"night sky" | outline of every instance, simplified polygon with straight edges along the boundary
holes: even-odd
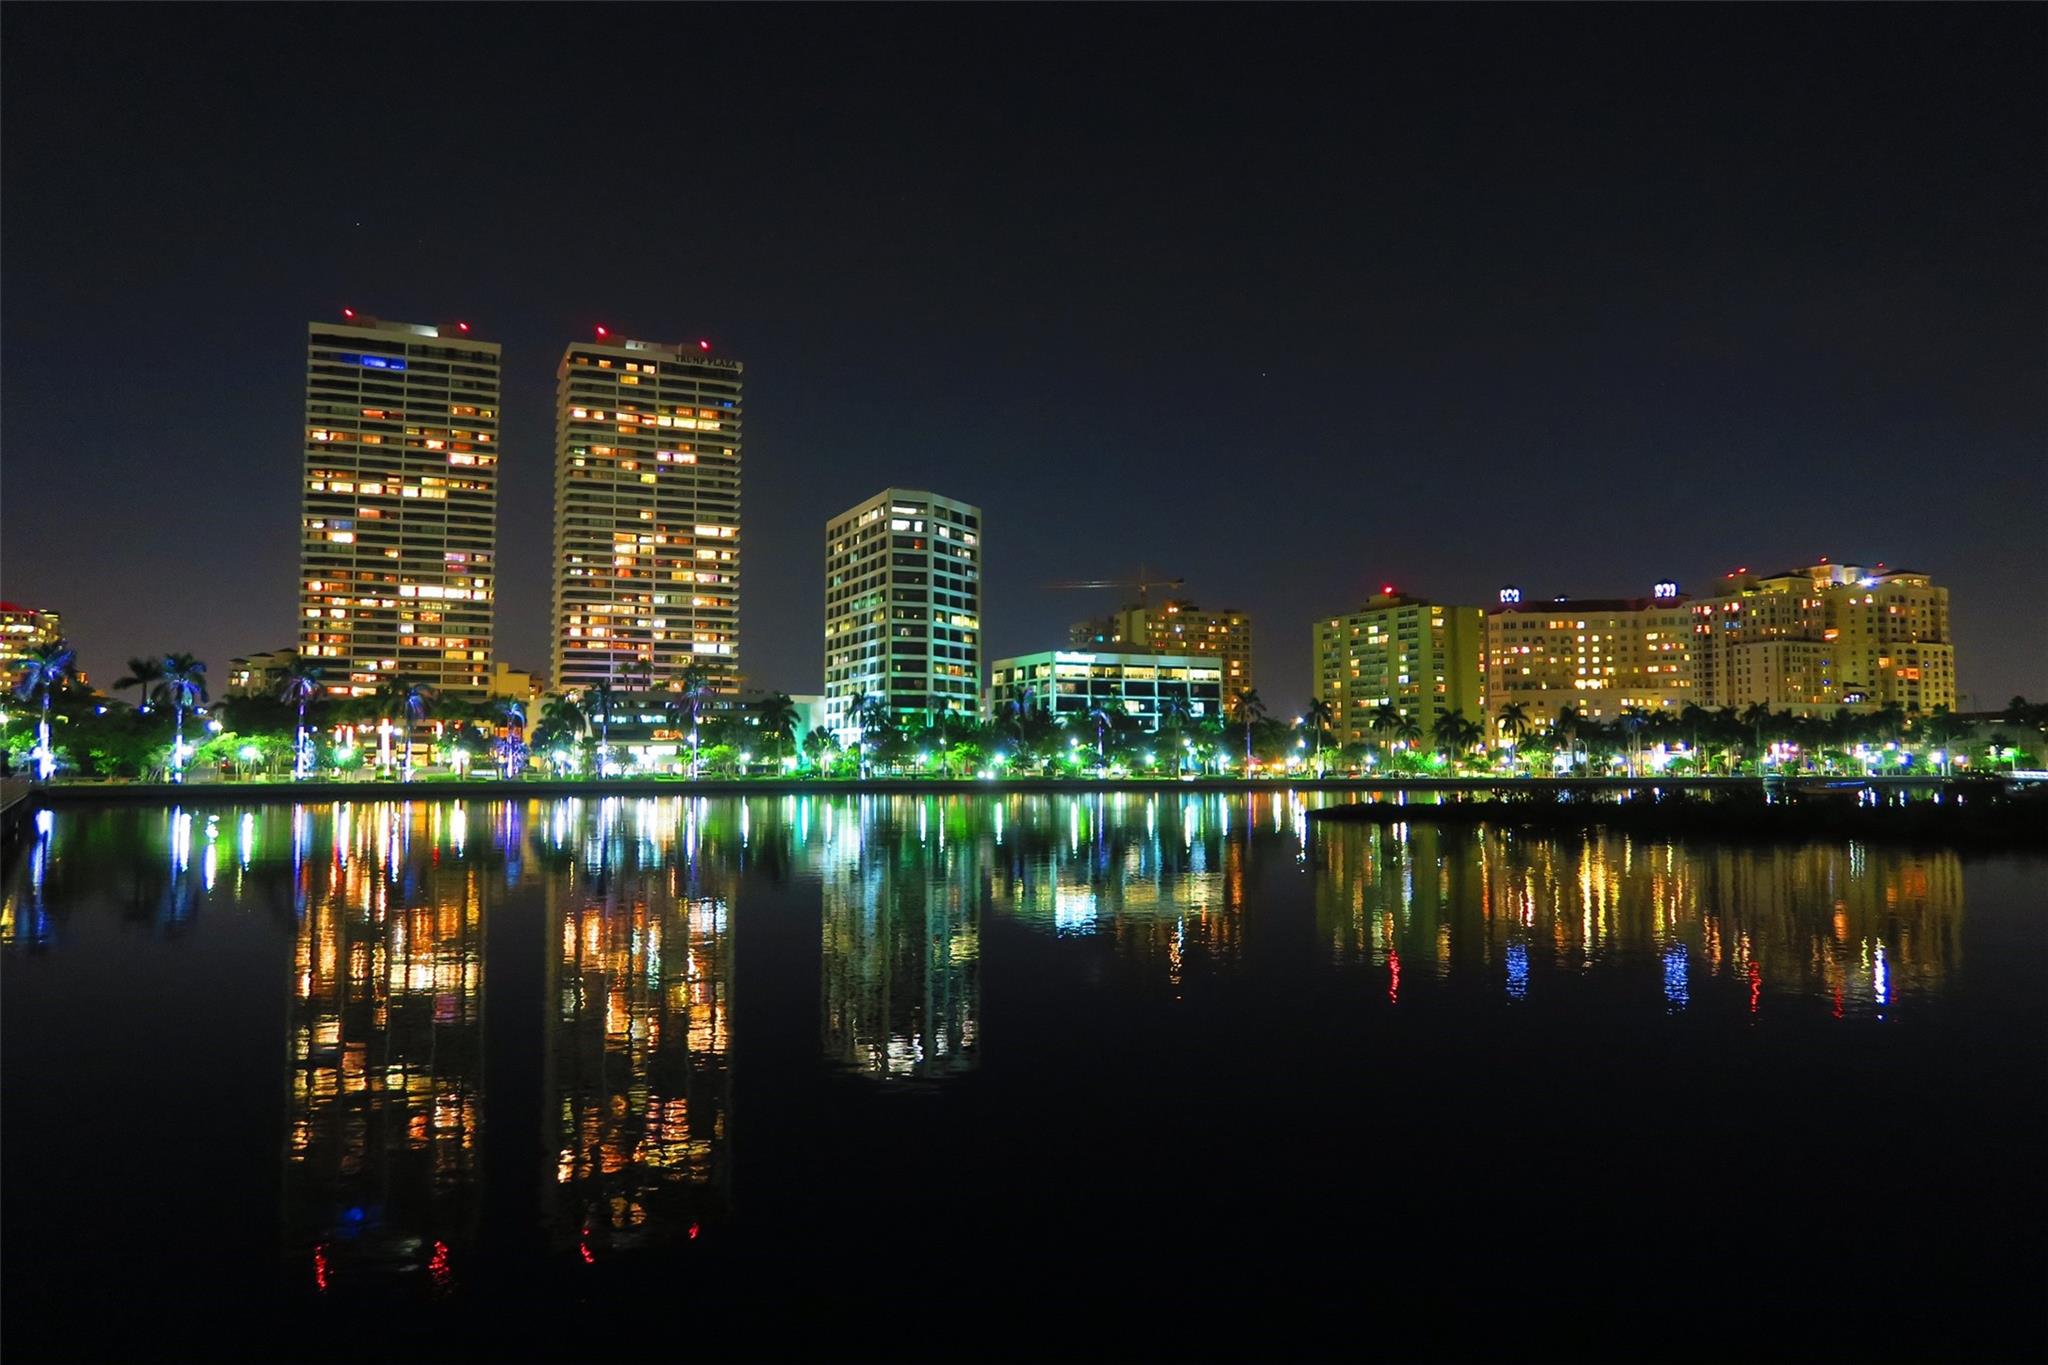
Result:
[[[824,520],[886,484],[928,487],[986,508],[988,658],[1062,643],[1067,622],[1115,605],[1115,594],[1046,590],[1052,580],[1168,571],[1201,603],[1252,612],[1261,692],[1276,713],[1297,711],[1309,688],[1310,623],[1388,583],[1445,600],[1484,603],[1508,580],[1533,594],[1637,595],[1666,575],[1693,589],[1737,565],[1780,570],[1821,557],[1927,570],[1951,588],[1965,707],[2048,691],[2039,548],[2048,525],[2048,105],[2041,7],[998,8],[14,7],[2,17],[0,592],[59,611],[96,682],[110,684],[130,653],[187,648],[212,662],[294,641],[305,324],[349,306],[395,320],[463,319],[506,347],[498,653],[523,667],[547,667],[553,367],[595,322],[647,340],[708,339],[748,365],[742,663],[757,685],[820,690]]]

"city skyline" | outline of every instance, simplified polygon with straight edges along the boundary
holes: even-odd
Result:
[[[264,17],[201,25],[211,49],[182,64],[142,60],[180,36],[146,15],[108,35],[60,11],[13,17],[5,328],[8,430],[0,573],[7,599],[57,611],[98,681],[139,651],[185,648],[219,665],[292,641],[303,322],[351,307],[389,317],[462,318],[505,348],[496,648],[507,663],[549,668],[552,361],[596,324],[745,357],[752,407],[744,670],[754,685],[809,692],[823,671],[817,526],[880,484],[935,488],[991,510],[1000,548],[988,580],[986,657],[1053,647],[1077,618],[1113,610],[1038,585],[1154,566],[1259,623],[1258,688],[1279,708],[1309,696],[1308,632],[1386,583],[1437,602],[1485,605],[1504,580],[1537,597],[1608,595],[1671,576],[1692,591],[1741,564],[1776,572],[1825,556],[1922,570],[1952,589],[1962,705],[1981,710],[2048,685],[2041,615],[2014,586],[2032,582],[2044,439],[2039,89],[2017,75],[2040,45],[2014,14],[1885,12],[1858,25],[1853,63],[1826,14],[1783,15],[1762,45],[1742,20],[1647,11],[1507,16],[1482,35],[1437,12],[1303,19],[1306,25],[1463,65],[1453,100],[1420,67],[1362,74],[1293,36],[1238,33],[1223,16],[1190,15],[1179,39],[1188,67],[1142,100],[1112,79],[1149,41],[1100,18],[1062,93],[1031,81],[1056,49],[1028,40],[987,69],[955,66],[962,30],[865,36],[848,16],[820,15],[783,68],[748,87],[706,77],[732,191],[717,212],[684,215],[673,257],[663,236],[700,177],[649,187],[649,212],[613,219],[617,251],[591,254],[583,216],[500,179],[535,145],[614,116],[517,102],[494,70],[567,78],[542,22],[516,14],[483,40],[488,133],[419,124],[426,146],[457,137],[485,170],[444,195],[427,162],[380,163],[272,53],[362,52],[332,16],[285,37]],[[698,37],[747,46],[790,39],[794,17],[716,12],[691,19]],[[1647,161],[1611,105],[1560,93],[1585,86],[1658,112],[1663,141]],[[116,318],[123,341],[152,357],[110,391],[93,379]],[[1314,80],[1236,74],[1280,43]],[[415,127],[412,114],[370,105],[365,127]],[[427,14],[421,55],[458,31]],[[393,79],[427,78],[427,56],[405,53]],[[256,154],[280,137],[304,142],[288,162]],[[1911,109],[1885,97],[1911,74]],[[1251,193],[1218,194],[1221,167]],[[210,99],[230,68],[241,94]],[[182,129],[167,153],[151,124]],[[1930,75],[1930,43],[1954,59]]]

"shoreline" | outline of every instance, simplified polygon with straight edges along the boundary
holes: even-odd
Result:
[[[1950,847],[1987,851],[2048,851],[2048,800],[2009,799],[1993,786],[1973,794],[1978,800],[1928,800],[1867,806],[1856,801],[1797,799],[1766,802],[1757,791],[1714,799],[1690,793],[1651,794],[1614,801],[1569,801],[1511,797],[1496,801],[1446,803],[1419,807],[1378,800],[1326,807],[1307,813],[1311,825],[1385,825],[1426,822],[1439,827],[1472,828],[1483,825],[1547,836],[1609,832],[1657,840],[1697,839],[1723,843],[1860,842]]]
[[[1643,793],[1762,793],[1762,781],[1754,776],[1603,777],[1203,778],[930,778],[810,779],[786,778],[427,779],[416,781],[216,781],[185,783],[71,782],[27,786],[9,805],[14,810],[109,803],[247,804],[356,799],[419,800],[548,798],[582,796],[774,795],[831,794],[881,795],[1070,794],[1187,791],[1224,794],[1297,791],[1485,794],[1499,798]],[[1992,794],[2002,790],[2003,778],[1881,775],[1864,778],[1792,778],[1787,783],[1854,782],[1884,791],[1920,789]]]

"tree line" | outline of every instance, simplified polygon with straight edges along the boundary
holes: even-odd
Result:
[[[1569,708],[1543,722],[1517,701],[1503,704],[1484,722],[1456,712],[1425,722],[1386,703],[1369,712],[1358,737],[1339,739],[1330,706],[1314,698],[1294,718],[1273,716],[1255,689],[1235,692],[1216,715],[1169,695],[1149,726],[1113,691],[1056,711],[1053,697],[1028,691],[985,717],[962,713],[904,714],[873,694],[850,699],[839,732],[803,725],[795,699],[778,692],[742,706],[718,694],[704,670],[688,669],[675,684],[629,691],[608,683],[544,697],[531,717],[523,699],[445,696],[413,678],[392,674],[366,694],[340,696],[331,691],[318,661],[294,655],[245,692],[213,701],[203,660],[177,652],[134,657],[107,697],[81,684],[70,647],[60,640],[32,650],[21,666],[2,737],[8,770],[107,779],[180,779],[196,770],[224,776],[414,775],[424,764],[438,774],[466,775],[486,766],[509,778],[532,771],[564,776],[647,773],[638,761],[655,737],[678,754],[673,767],[692,775],[801,774],[841,777],[918,773],[953,777],[1124,772],[1162,775],[1267,771],[1322,774],[1754,772],[1766,763],[1794,771],[1868,771],[1883,766],[2038,765],[2048,727],[2048,706],[2014,697],[1991,732],[1942,710],[1919,717],[1895,707],[1811,717],[1761,706],[1625,712],[1603,720]]]

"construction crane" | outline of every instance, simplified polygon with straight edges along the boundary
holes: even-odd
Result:
[[[1148,590],[1152,588],[1178,588],[1184,585],[1185,580],[1179,577],[1167,578],[1152,577],[1148,569],[1141,567],[1135,577],[1110,580],[1078,580],[1060,581],[1042,585],[1046,589],[1066,590],[1135,589],[1139,606],[1146,606]]]

